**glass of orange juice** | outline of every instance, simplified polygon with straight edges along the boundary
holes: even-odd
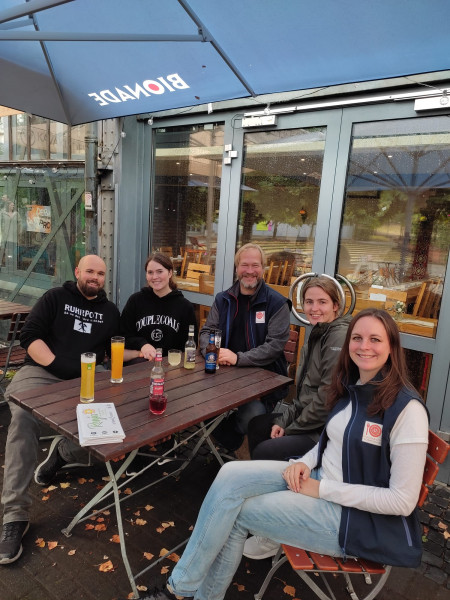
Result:
[[[111,338],[111,383],[121,383],[123,380],[123,360],[124,354],[125,338],[121,336],[115,336]]]
[[[94,401],[95,368],[96,366],[96,353],[91,352],[81,354],[81,376],[80,399],[80,403],[89,403]]]

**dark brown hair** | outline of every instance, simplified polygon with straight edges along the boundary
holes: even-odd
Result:
[[[404,353],[400,343],[400,338],[398,328],[394,320],[386,311],[373,308],[367,308],[358,313],[352,320],[347,331],[347,335],[334,371],[332,380],[329,390],[327,405],[328,410],[334,407],[340,398],[346,395],[346,385],[356,383],[359,377],[359,369],[350,357],[349,350],[349,345],[354,327],[361,318],[370,317],[378,319],[384,326],[390,346],[390,355],[381,370],[381,379],[372,383],[376,388],[373,399],[368,408],[368,414],[373,415],[383,412],[392,405],[401,389],[405,386],[414,390],[413,384],[409,381]]]
[[[147,271],[147,267],[149,262],[153,261],[158,263],[167,270],[172,272],[169,281],[169,287],[173,290],[177,290],[177,285],[174,280],[173,271],[173,267],[171,259],[167,255],[157,252],[148,256],[146,260],[144,268],[145,272]]]

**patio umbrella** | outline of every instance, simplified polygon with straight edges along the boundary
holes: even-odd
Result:
[[[438,71],[448,69],[450,6],[449,0],[373,0],[369,3],[356,0],[172,0],[2,0],[0,11],[0,104],[71,125],[132,114],[143,114],[236,98]]]

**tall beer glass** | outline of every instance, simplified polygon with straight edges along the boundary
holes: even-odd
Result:
[[[123,379],[123,362],[124,352],[125,338],[120,336],[115,336],[111,338],[111,383],[122,383]]]
[[[82,403],[89,403],[94,401],[94,390],[95,376],[96,358],[96,354],[91,352],[81,354],[81,378],[80,401]]]

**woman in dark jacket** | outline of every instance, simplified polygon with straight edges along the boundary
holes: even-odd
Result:
[[[302,348],[299,368],[296,378],[296,396],[283,414],[275,413],[254,418],[249,425],[249,446],[252,459],[261,459],[286,460],[290,457],[304,454],[317,443],[327,417],[326,402],[326,390],[331,381],[332,372],[338,358],[351,318],[350,316],[340,317],[340,294],[336,283],[329,277],[319,276],[308,279],[301,288],[301,301],[306,317],[313,326],[308,342]]]

